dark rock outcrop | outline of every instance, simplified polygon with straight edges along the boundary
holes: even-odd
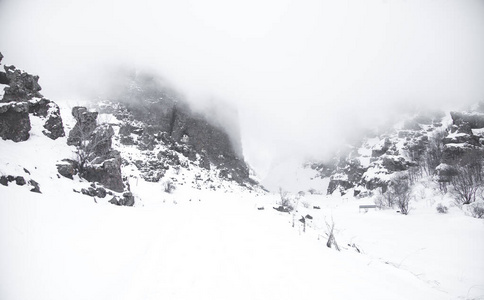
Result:
[[[29,112],[35,116],[41,117],[45,119],[43,134],[54,140],[65,135],[63,123],[60,113],[60,110],[58,105],[52,101],[45,98],[43,98],[37,101],[29,100]]]
[[[18,102],[24,102],[29,100],[35,97],[40,98],[43,96],[40,93],[41,88],[39,84],[38,85],[39,76],[35,76],[27,73],[23,71],[19,70],[14,66],[4,66],[7,81],[9,86],[4,89],[5,94],[0,102],[9,102],[13,101]]]
[[[470,128],[474,129],[483,128],[484,128],[484,114],[482,113],[472,113],[454,112],[450,112],[454,124],[459,126],[465,123],[469,124]]]
[[[26,184],[26,179],[25,181],[24,177],[20,176],[17,176],[15,179],[16,184],[22,186]]]
[[[55,103],[43,97],[40,93],[41,88],[38,83],[39,77],[27,73],[18,69],[14,66],[4,66],[6,72],[0,72],[0,83],[8,85],[4,89],[4,94],[2,99],[0,99],[0,137],[18,142],[27,140],[30,136],[29,132],[31,128],[29,113],[45,119],[44,128],[43,133],[51,139],[56,139],[65,135],[59,108]]]
[[[117,192],[122,192],[124,188],[121,171],[121,158],[118,151],[113,150],[104,157],[105,158],[99,159],[94,163],[90,163],[85,166],[81,174],[83,178],[91,182],[97,182],[108,188]]]
[[[32,187],[31,192],[41,193],[40,189],[40,185],[34,180],[29,180],[29,185],[33,186]]]
[[[25,141],[29,139],[31,126],[29,115],[29,107],[27,102],[21,102],[19,103],[0,103],[0,137],[5,140],[7,139],[12,140],[15,142]]]

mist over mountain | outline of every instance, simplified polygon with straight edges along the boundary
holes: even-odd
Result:
[[[129,0],[0,0],[0,250],[0,300],[127,299],[278,299],[484,299],[484,2],[480,0],[310,0],[180,1]]]
[[[112,1],[66,1],[54,0],[32,1],[2,0],[0,4],[0,43],[8,63],[21,61],[24,68],[40,76],[45,91],[53,98],[90,96],[104,86],[118,66],[156,72],[168,80],[194,104],[215,98],[230,102],[238,109],[244,153],[248,161],[262,174],[268,171],[273,161],[296,156],[303,160],[307,157],[328,158],[337,149],[362,131],[393,119],[400,113],[437,107],[453,109],[483,100],[484,96],[481,84],[484,80],[484,31],[484,4],[480,1],[346,1],[307,1],[300,3],[289,1],[247,1],[229,4],[216,0],[200,3],[196,1]]]

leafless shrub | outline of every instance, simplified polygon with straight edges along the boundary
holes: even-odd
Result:
[[[375,198],[375,203],[379,209],[393,208],[395,205],[395,199],[393,195],[390,191],[383,192],[383,188],[380,188],[378,194]]]
[[[411,187],[410,183],[408,179],[405,175],[401,175],[394,178],[391,186],[390,191],[394,198],[397,206],[402,214],[407,215],[410,209],[409,205],[411,197]]]
[[[176,188],[176,187],[172,181],[168,179],[169,180],[164,181],[163,184],[164,191],[171,194]]]
[[[484,184],[483,160],[484,152],[479,149],[475,149],[468,152],[462,157],[458,163],[457,174],[452,179],[453,192],[456,204],[459,205],[464,205],[473,203],[476,199],[476,195]]]
[[[287,208],[288,211],[292,211],[294,210],[294,206],[291,200],[291,198],[288,192],[283,190],[281,187],[279,190],[280,197],[280,201],[278,204],[286,208]]]
[[[436,208],[437,212],[442,214],[446,214],[448,211],[448,207],[445,206],[440,203],[439,203]]]

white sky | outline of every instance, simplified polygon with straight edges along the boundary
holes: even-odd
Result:
[[[106,67],[121,64],[129,67],[150,68],[165,76],[194,101],[213,96],[232,102],[239,111],[245,157],[263,177],[273,163],[287,159],[312,157],[325,158],[348,138],[366,128],[393,118],[400,113],[416,108],[452,107],[484,100],[484,0],[426,0],[332,1],[249,0],[241,1],[206,0],[149,1],[103,0],[0,0],[0,50],[5,57],[4,61],[40,75],[44,94],[57,102],[63,97],[82,96],[83,92],[104,84]]]

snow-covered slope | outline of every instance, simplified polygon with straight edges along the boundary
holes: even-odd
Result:
[[[57,159],[73,153],[63,138],[53,141],[44,136],[34,122],[30,139],[22,144],[1,140],[2,170],[20,175],[28,168],[31,178],[39,182],[42,194],[30,192],[26,186],[0,185],[0,246],[2,250],[0,279],[2,299],[293,299],[297,297],[335,299],[436,299],[477,298],[484,295],[482,276],[484,272],[484,241],[478,237],[484,233],[483,221],[466,217],[456,208],[451,208],[449,215],[438,215],[430,203],[419,201],[416,213],[405,217],[390,211],[358,212],[362,200],[319,195],[307,195],[299,199],[298,212],[293,215],[271,209],[279,202],[279,196],[226,187],[215,190],[194,188],[190,185],[180,187],[171,194],[165,193],[160,183],[147,182],[140,178],[130,178],[133,192],[141,200],[132,207],[118,207],[99,199],[72,192],[72,189],[88,184],[77,178],[73,180],[57,176],[55,165]],[[335,235],[342,251],[326,248],[326,223],[333,219],[335,223]],[[310,214],[314,219],[307,219],[305,232],[299,218]]]

